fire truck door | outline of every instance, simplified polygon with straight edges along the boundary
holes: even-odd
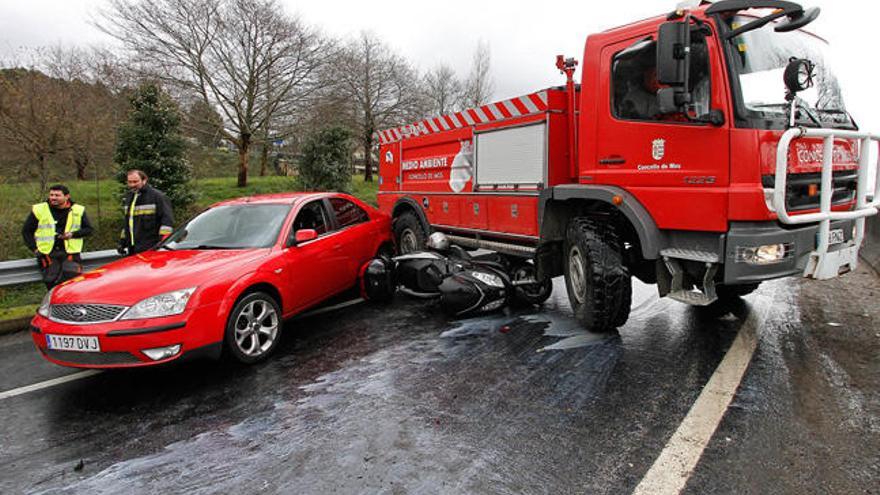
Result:
[[[725,124],[718,126],[690,121],[684,113],[660,114],[657,103],[656,56],[656,35],[651,39],[645,35],[607,46],[602,50],[595,148],[595,156],[584,156],[581,180],[590,183],[619,185],[628,190],[651,212],[660,228],[671,229],[723,231],[727,229],[726,216],[727,202],[726,187],[729,181],[729,116],[725,111]],[[726,86],[718,46],[711,37],[695,37],[692,45],[691,84],[694,106],[692,115],[702,116],[713,110],[726,109]]]

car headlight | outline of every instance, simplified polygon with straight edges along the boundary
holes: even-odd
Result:
[[[55,288],[49,290],[43,298],[40,305],[38,309],[38,314],[44,317],[49,317],[51,296]]]
[[[130,308],[120,319],[124,320],[154,318],[179,314],[184,311],[191,296],[196,289],[196,287],[189,288],[165,293],[150,297],[140,301]]]

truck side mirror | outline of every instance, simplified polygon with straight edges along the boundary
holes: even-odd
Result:
[[[667,22],[660,25],[657,46],[657,79],[660,84],[686,89],[689,74],[690,58],[690,27],[689,22]]]

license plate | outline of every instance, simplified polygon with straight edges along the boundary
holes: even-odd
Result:
[[[98,337],[92,336],[71,336],[47,334],[46,337],[48,349],[84,352],[100,352],[100,349]]]
[[[829,235],[828,242],[829,240],[829,245],[839,244],[844,242],[844,229],[833,229],[835,230],[830,230]]]

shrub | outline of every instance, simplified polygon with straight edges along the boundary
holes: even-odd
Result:
[[[166,194],[176,210],[184,210],[196,199],[189,184],[191,176],[191,170],[185,158],[185,142],[180,133],[180,115],[176,103],[154,83],[143,83],[130,98],[131,110],[127,119],[121,126],[118,133],[117,145],[114,159],[119,167],[118,178],[125,185],[125,171],[132,169],[139,169],[145,172],[149,178],[149,183]]]
[[[350,141],[351,135],[347,129],[340,127],[328,127],[315,131],[308,135],[302,147],[302,155],[298,168],[298,175],[297,179],[299,187],[304,190],[325,191],[342,191],[349,192],[351,188]]]

